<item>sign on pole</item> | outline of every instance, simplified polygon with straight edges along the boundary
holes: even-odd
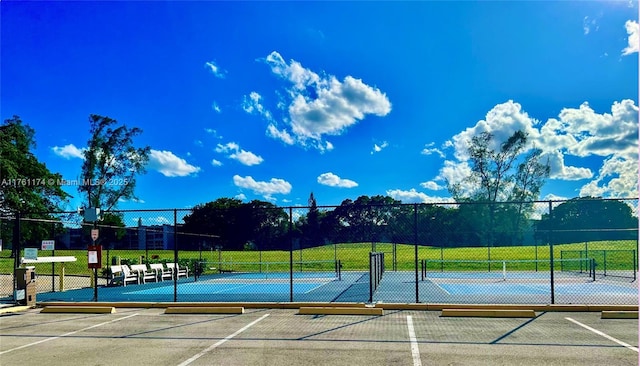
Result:
[[[38,258],[37,253],[37,248],[25,248],[24,251],[24,258],[27,259],[31,259],[35,260]]]
[[[42,240],[41,246],[41,250],[55,250],[55,241],[53,240]]]
[[[98,239],[99,235],[99,230],[97,229],[92,229],[91,232],[91,237],[93,241],[96,241]]]

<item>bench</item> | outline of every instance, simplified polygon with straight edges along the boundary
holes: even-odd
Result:
[[[169,279],[169,280],[173,278],[172,272],[169,268],[165,268],[163,264],[161,263],[153,263],[149,265],[151,269],[156,271],[158,273],[158,277],[161,282],[165,279]]]
[[[149,269],[146,264],[135,264],[131,266],[131,271],[136,273],[136,274],[141,280],[143,284],[148,280],[156,282],[158,281],[158,272],[154,269]]]
[[[173,263],[166,263],[167,268],[172,272],[172,275],[179,279],[180,277],[184,277],[187,278],[188,276],[188,268],[186,265],[184,268],[180,268],[179,264]]]
[[[121,284],[125,287],[128,282],[134,282],[139,285],[139,278],[137,274],[131,272],[127,265],[114,265],[110,267],[111,274],[107,285],[116,285]]]

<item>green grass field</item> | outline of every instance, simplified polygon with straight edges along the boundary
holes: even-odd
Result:
[[[385,269],[392,270],[394,266],[394,244],[382,243],[349,243],[323,246],[293,252],[293,261],[331,261],[338,258],[341,262],[343,271],[368,270],[369,251],[385,252]],[[549,261],[549,246],[475,247],[446,248],[418,246],[418,260],[426,259],[435,260],[513,260],[537,260]],[[228,267],[235,270],[248,270],[248,265],[243,268],[241,262],[290,262],[290,251],[179,251],[180,263],[190,263],[201,260],[208,262],[204,265],[204,273],[212,273],[211,268]],[[149,262],[174,262],[174,252],[161,250],[103,250],[102,257],[103,269],[111,264],[111,258],[118,257],[131,263],[139,263],[142,256],[149,256]],[[554,245],[554,259],[560,259],[562,251],[587,250],[591,251],[604,250],[636,250],[636,241],[605,241],[597,242]],[[82,250],[55,250],[55,256],[75,256],[78,261],[65,264],[65,274],[70,275],[89,275],[90,271],[87,264],[87,252]],[[395,264],[398,271],[415,270],[415,246],[406,244],[395,244]],[[608,269],[633,270],[633,260],[629,252],[614,252],[607,259]],[[0,273],[6,274],[12,273],[14,262],[8,250],[2,250],[0,257]],[[59,263],[54,266],[50,263],[36,265],[36,273],[44,275],[58,272],[61,267]],[[329,263],[303,266],[303,270],[333,270],[333,265]],[[458,264],[454,270],[477,270],[477,264]],[[288,270],[288,264],[271,265],[269,270]],[[38,257],[50,256],[52,251],[38,251]],[[540,263],[540,270],[549,269]],[[530,266],[524,266],[518,269],[527,270]],[[494,268],[500,268],[501,264],[496,263]]]

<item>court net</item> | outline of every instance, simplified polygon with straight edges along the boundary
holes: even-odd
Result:
[[[206,261],[201,262],[205,273],[230,274],[256,274],[260,278],[287,278],[292,274],[297,278],[309,278],[313,277],[322,278],[340,278],[341,274],[341,260],[298,261],[269,261],[253,262],[231,261],[218,262]]]
[[[637,278],[637,255],[636,250],[561,250],[561,259],[575,259],[592,258],[595,262],[595,274],[599,276],[607,276],[614,277],[629,278],[635,281]]]
[[[421,264],[421,276],[422,280],[429,278],[450,278],[487,280],[491,279],[510,280],[537,279],[548,280],[550,275],[551,263],[549,259],[541,260],[442,260],[422,259]],[[575,258],[570,259],[558,259],[553,261],[554,275],[558,278],[574,278],[587,279],[595,281],[595,261],[591,258]]]
[[[369,302],[373,302],[373,295],[377,290],[385,270],[384,265],[384,252],[371,252],[369,256],[369,281],[370,285],[369,298]]]

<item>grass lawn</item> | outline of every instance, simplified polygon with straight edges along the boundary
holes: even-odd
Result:
[[[368,270],[369,253],[373,250],[385,253],[385,269],[393,270],[393,254],[395,245],[395,257],[396,269],[402,271],[415,269],[415,246],[407,244],[369,243],[343,243],[293,251],[294,268],[301,265],[295,263],[301,261],[332,261],[337,258],[341,261],[343,271],[360,270]],[[518,260],[549,260],[549,246],[474,247],[446,248],[418,246],[418,261],[423,259],[438,260]],[[204,265],[205,273],[214,271],[209,268],[231,267],[235,270],[265,270],[265,265],[243,265],[239,262],[286,262],[282,264],[270,264],[270,271],[287,271],[290,258],[290,251],[179,251],[180,262],[202,260],[208,262]],[[563,250],[565,256],[572,255],[571,258],[577,258],[577,253],[565,252],[588,249],[590,257],[594,256],[597,262],[604,263],[601,250],[608,250],[606,261],[608,269],[617,269],[632,270],[634,261],[628,251],[636,250],[636,241],[604,241],[598,242],[554,245],[554,259],[560,259]],[[112,263],[109,258],[118,257],[138,264],[143,256],[148,255],[150,262],[174,262],[174,252],[170,250],[103,250],[102,261],[104,269]],[[87,263],[87,252],[83,250],[55,250],[55,256],[75,256],[78,261],[66,263],[65,273],[69,275],[90,275]],[[9,250],[3,250],[0,254],[0,273],[5,274],[12,273],[14,263]],[[36,273],[45,274],[58,273],[61,264],[36,264]],[[332,263],[303,265],[302,270],[325,270],[330,271],[334,268]],[[478,265],[469,264],[462,266],[458,265],[455,270],[476,270]],[[38,257],[50,256],[53,252],[38,250]],[[548,269],[543,263],[539,263],[541,270]],[[501,264],[495,263],[495,269],[501,268]],[[523,266],[521,270],[528,270],[530,266]],[[623,250],[627,252],[613,252],[613,250]]]

